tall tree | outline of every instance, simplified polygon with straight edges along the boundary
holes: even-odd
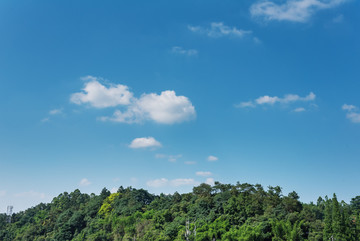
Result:
[[[324,206],[325,204],[324,215],[324,228],[323,233],[324,240],[329,240],[329,239],[333,233],[332,226],[332,200],[328,199],[327,195],[325,198]]]

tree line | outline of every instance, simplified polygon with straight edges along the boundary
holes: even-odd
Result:
[[[99,195],[82,193],[78,189],[70,193],[65,192],[54,198],[51,203],[46,204],[42,203],[26,210],[12,215],[12,222],[8,224],[6,214],[0,214],[0,240],[33,240],[37,241],[54,240],[91,240],[95,241],[110,240],[165,240],[186,240],[209,241],[217,240],[272,241],[290,240],[295,241],[301,240],[318,241],[332,240],[341,241],[360,241],[360,196],[354,197],[348,205],[343,201],[339,202],[335,194],[332,198],[324,197],[319,197],[316,203],[300,203],[298,195],[295,191],[283,196],[281,187],[269,187],[265,190],[260,184],[252,185],[247,183],[225,184],[216,182],[213,186],[204,183],[194,187],[192,192],[183,194],[175,193],[171,195],[154,195],[143,189],[138,189],[130,187],[125,188],[121,186],[114,194],[104,188]]]

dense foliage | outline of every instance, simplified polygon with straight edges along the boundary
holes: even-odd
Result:
[[[278,241],[283,240],[332,240],[343,241],[360,240],[360,196],[353,198],[349,204],[338,201],[335,193],[332,198],[318,199],[317,203],[304,204],[299,201],[299,195],[295,192],[291,192],[286,196],[282,195],[281,187],[269,187],[266,191],[261,185],[239,184],[223,184],[216,182],[214,186],[203,184],[193,188],[193,193],[166,195],[153,195],[142,189],[120,187],[117,192],[112,194],[104,188],[100,195],[90,194],[82,194],[78,189],[71,193],[66,192],[53,199],[50,204],[40,204],[23,212],[13,214],[11,223],[6,223],[6,214],[0,214],[0,240],[122,240],[196,240],[201,241],[210,240],[257,240],[261,241],[272,240]]]

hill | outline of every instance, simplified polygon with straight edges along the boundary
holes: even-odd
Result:
[[[338,201],[335,194],[330,198],[319,198],[316,204],[312,203],[300,203],[297,192],[292,192],[287,195],[283,195],[280,186],[269,187],[265,190],[261,185],[241,184],[223,184],[216,182],[214,186],[203,184],[193,188],[192,193],[180,194],[176,192],[171,195],[154,195],[143,189],[127,188],[120,187],[116,193],[110,193],[105,187],[99,195],[91,194],[84,194],[77,190],[70,193],[65,192],[54,198],[51,203],[46,204],[42,203],[25,211],[13,214],[11,223],[6,223],[6,214],[0,214],[0,240],[110,240],[187,240],[243,240],[328,240],[332,237],[336,240],[360,240],[360,225],[359,221],[360,203],[360,196],[353,198],[349,204]]]

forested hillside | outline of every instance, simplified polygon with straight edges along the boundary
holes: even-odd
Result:
[[[349,204],[338,201],[335,194],[330,198],[319,198],[316,204],[312,203],[308,204],[300,203],[297,192],[292,192],[287,195],[283,195],[280,187],[269,187],[265,190],[261,185],[239,184],[223,184],[216,182],[214,186],[203,184],[193,188],[193,192],[184,194],[175,193],[171,195],[154,195],[142,189],[120,187],[117,192],[112,194],[104,188],[100,195],[90,194],[82,194],[79,190],[69,193],[65,192],[56,197],[48,204],[40,204],[23,212],[13,214],[11,223],[6,223],[6,214],[0,214],[0,240],[176,240],[241,240],[332,240],[360,240],[360,196],[353,198]]]

